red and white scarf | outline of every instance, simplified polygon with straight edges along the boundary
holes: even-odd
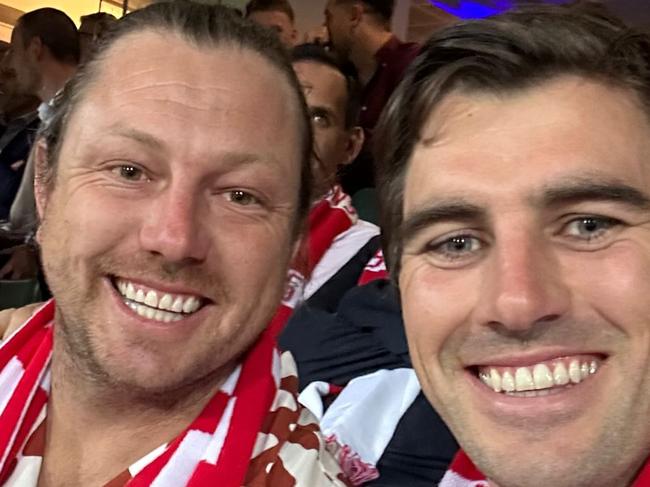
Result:
[[[345,193],[340,186],[334,186],[323,198],[314,205],[309,214],[308,234],[300,250],[289,271],[286,289],[280,306],[271,324],[271,328],[277,336],[297,305],[302,303],[305,286],[316,267],[330,248],[337,237],[343,234],[359,221],[357,213],[353,206],[350,196]],[[368,266],[360,278],[359,284],[364,284],[374,279],[386,278],[387,274],[382,253],[378,252],[376,256],[370,261]]]
[[[457,454],[438,487],[489,487],[488,481],[485,477],[472,462],[462,449]],[[631,487],[650,487],[650,460],[649,458]]]
[[[270,334],[266,331],[247,355],[242,363],[210,401],[193,423],[179,436],[156,450],[157,454],[122,484],[131,487],[145,487],[153,485],[163,487],[202,486],[238,487],[245,485],[281,487],[297,485],[322,486],[347,485],[335,461],[326,451],[315,421],[309,412],[297,403],[295,365],[288,354],[280,355]],[[36,427],[39,416],[45,411],[50,391],[50,364],[53,346],[54,302],[50,301],[0,347],[0,484],[4,484],[20,459],[29,435]]]

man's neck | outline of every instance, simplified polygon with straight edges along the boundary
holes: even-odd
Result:
[[[39,487],[58,485],[104,485],[147,454],[176,437],[188,427],[204,408],[234,367],[224,370],[222,380],[214,378],[190,387],[173,395],[183,399],[176,402],[161,404],[148,404],[142,400],[135,399],[124,391],[91,381],[63,354],[55,339],[52,367],[52,389],[48,403],[46,440],[44,458],[39,481]]]
[[[42,102],[48,102],[64,87],[66,83],[76,72],[76,67],[72,65],[59,63],[50,63],[43,73],[42,82],[38,95]]]
[[[365,86],[370,80],[374,74],[377,68],[376,54],[391,38],[393,35],[390,31],[371,29],[367,29],[360,32],[350,51],[350,60],[356,67],[361,84]]]

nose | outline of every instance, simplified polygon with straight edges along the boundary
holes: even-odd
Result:
[[[182,264],[202,262],[206,257],[209,247],[208,224],[202,216],[200,200],[195,189],[171,185],[160,191],[155,198],[151,199],[145,210],[144,220],[139,234],[141,247],[146,251],[162,257],[166,262]]]
[[[524,231],[520,231],[516,234],[495,242],[482,282],[482,297],[479,305],[480,321],[491,326],[495,326],[511,333],[525,333],[532,329],[536,324],[558,320],[567,313],[570,301],[570,293],[558,259],[551,248],[544,244],[543,236]]]

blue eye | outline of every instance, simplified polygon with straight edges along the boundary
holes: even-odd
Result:
[[[483,242],[478,238],[468,235],[456,235],[447,238],[441,241],[434,242],[428,245],[430,252],[447,260],[453,260],[465,258],[475,254],[483,248]]]
[[[597,216],[582,216],[569,221],[564,228],[564,233],[571,237],[587,241],[602,238],[613,228],[618,226],[621,222],[613,218]]]

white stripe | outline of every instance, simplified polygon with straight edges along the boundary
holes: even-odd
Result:
[[[337,236],[314,269],[308,282],[305,287],[303,300],[307,300],[314,294],[346,264],[350,261],[369,240],[380,233],[379,229],[376,225],[359,219],[357,223],[352,226],[346,231]]]
[[[184,438],[178,448],[164,466],[159,474],[151,483],[151,487],[178,487],[187,485],[210,441],[211,434],[196,430],[190,430]]]
[[[474,481],[467,479],[463,477],[459,474],[449,469],[445,474],[438,487],[487,487],[487,483],[484,481]]]
[[[230,375],[223,384],[220,389],[221,391],[230,396],[233,395],[241,373],[242,366],[240,364]]]
[[[3,413],[17,386],[24,374],[25,370],[22,363],[15,355],[10,360],[0,374],[0,414]]]
[[[276,389],[280,388],[281,376],[282,372],[281,367],[280,355],[278,350],[274,348],[272,354],[272,368],[271,370],[275,385]]]
[[[165,443],[143,457],[131,465],[128,469],[131,477],[134,477],[140,473],[145,467],[151,463],[161,455],[166,449],[169,444]]]
[[[391,370],[381,370],[374,373],[351,380],[321,418],[321,430],[326,438],[333,434],[340,445],[347,445],[367,464],[376,465],[393,435],[402,416],[411,405],[421,390],[419,383],[413,369],[402,368]]]
[[[222,417],[210,441],[202,458],[202,460],[213,465],[217,464],[227,434],[229,429],[234,408],[236,401],[236,397],[231,397],[227,404]]]

